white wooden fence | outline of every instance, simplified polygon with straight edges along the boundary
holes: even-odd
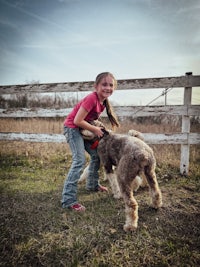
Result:
[[[118,90],[148,89],[159,88],[175,88],[182,87],[184,91],[184,104],[179,106],[175,105],[135,107],[131,106],[118,107],[114,107],[116,114],[120,117],[131,117],[158,116],[164,114],[175,116],[182,116],[182,132],[178,133],[164,134],[147,133],[143,135],[148,144],[180,144],[181,146],[180,173],[184,175],[188,175],[189,165],[189,152],[191,144],[200,144],[200,133],[190,133],[190,116],[200,116],[200,105],[191,105],[192,87],[200,87],[200,76],[193,76],[192,73],[186,73],[186,76],[174,77],[140,79],[136,79],[118,80]],[[0,95],[7,94],[38,93],[72,92],[91,91],[93,87],[93,82],[88,82],[38,84],[20,85],[4,86],[0,86]],[[7,118],[18,117],[22,118],[27,117],[63,117],[68,114],[71,109],[40,109],[42,108],[32,109],[23,108],[21,109],[0,109],[0,117]],[[0,140],[15,141],[42,142],[65,142],[65,137],[61,134],[43,134],[21,133],[0,133]]]

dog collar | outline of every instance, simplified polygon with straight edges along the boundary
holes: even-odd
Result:
[[[92,144],[90,148],[92,149],[96,149],[99,143],[99,142],[98,138],[97,140],[95,140]]]

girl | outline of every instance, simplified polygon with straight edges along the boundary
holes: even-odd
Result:
[[[99,118],[100,114],[106,109],[109,119],[113,127],[119,125],[118,121],[107,98],[111,96],[114,90],[117,86],[117,82],[112,73],[104,72],[97,75],[94,87],[96,90],[85,97],[75,106],[64,122],[64,134],[70,147],[72,154],[72,164],[64,184],[62,196],[62,208],[69,208],[76,211],[85,211],[85,207],[77,202],[77,183],[80,177],[82,171],[85,165],[85,150],[89,153],[90,157],[89,173],[87,178],[86,187],[88,191],[93,191],[108,192],[107,188],[99,184],[99,177],[98,172],[100,165],[100,160],[97,153],[97,149],[91,149],[91,143],[83,138],[79,130],[79,128],[85,129],[91,131],[99,138],[103,136],[102,128],[91,124],[90,122]]]

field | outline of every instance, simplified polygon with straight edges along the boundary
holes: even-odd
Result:
[[[180,176],[179,171],[180,147],[172,145],[158,145],[153,147],[157,161],[156,173],[163,196],[164,206],[159,211],[152,210],[149,206],[148,188],[140,189],[134,194],[139,205],[139,225],[137,231],[129,233],[123,231],[124,217],[124,206],[123,201],[113,199],[111,193],[94,193],[88,194],[83,183],[79,185],[78,193],[80,202],[86,206],[86,212],[82,214],[75,214],[70,211],[61,209],[60,201],[64,179],[71,162],[71,156],[66,144],[27,143],[19,142],[1,142],[0,153],[0,199],[1,203],[0,214],[0,266],[48,266],[106,267],[117,266],[121,267],[128,266],[168,267],[175,266],[200,266],[200,152],[200,146],[191,146],[190,157],[190,169],[188,177]],[[18,132],[26,130],[26,132],[55,133],[62,133],[62,127],[63,119],[50,119],[46,120],[32,119],[17,120],[12,119],[6,120],[1,118],[0,125],[1,132],[5,131]],[[162,123],[132,122],[122,124],[123,133],[132,128],[145,132],[180,132],[180,125],[170,122]],[[192,124],[192,132],[199,131],[200,125]],[[101,182],[105,185],[109,187],[108,182]]]

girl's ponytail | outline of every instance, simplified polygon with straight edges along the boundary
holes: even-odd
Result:
[[[111,122],[112,127],[119,127],[119,125],[120,125],[116,115],[115,114],[113,110],[112,106],[107,98],[106,100],[105,98],[104,102],[104,106],[105,104],[107,114],[110,122]]]

